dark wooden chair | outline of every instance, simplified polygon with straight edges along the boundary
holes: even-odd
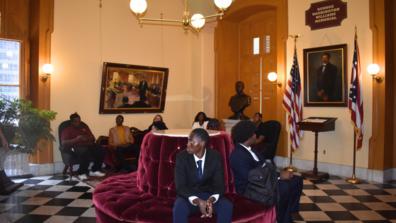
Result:
[[[269,159],[273,161],[274,158],[276,153],[281,128],[281,124],[278,121],[274,120],[270,120],[263,123],[264,130],[265,134],[265,141],[255,146],[255,148],[258,152],[262,154],[265,159]]]
[[[61,123],[58,128],[59,148],[61,154],[62,160],[64,164],[63,175],[69,175],[69,179],[71,182],[72,177],[74,174],[73,169],[73,165],[75,165],[79,164],[79,161],[77,156],[70,148],[66,148],[62,145],[62,141],[61,137],[63,130],[70,126],[71,125],[71,121],[70,120],[66,120]],[[85,123],[81,122],[81,124],[87,126]]]

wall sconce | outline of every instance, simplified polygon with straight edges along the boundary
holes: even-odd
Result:
[[[378,75],[380,71],[380,68],[378,64],[369,64],[367,67],[367,71],[369,75],[371,75],[373,79],[377,81],[377,83],[379,83],[383,81],[383,78],[379,76]]]
[[[46,82],[49,77],[53,74],[54,68],[52,64],[44,64],[42,68],[42,72],[41,79],[43,82]]]
[[[276,72],[269,72],[267,76],[267,78],[270,82],[274,82],[278,80],[278,76]],[[280,87],[283,85],[279,82],[277,82],[278,87]]]

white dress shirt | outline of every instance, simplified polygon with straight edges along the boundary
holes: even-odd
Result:
[[[197,161],[201,160],[202,161],[201,165],[202,169],[202,175],[204,172],[204,167],[206,155],[206,150],[205,148],[205,152],[203,156],[202,157],[202,158],[197,157],[195,154],[193,155],[194,157],[196,168],[198,168],[198,166]],[[189,200],[192,205],[197,206],[192,201],[199,197],[195,196],[191,196],[187,198],[189,199]],[[210,196],[216,200],[212,203],[215,203],[219,198],[219,194],[214,194]]]
[[[201,125],[200,126],[199,122],[194,122],[192,126],[192,129],[200,128],[207,129],[207,127],[208,121],[203,121],[205,122]]]

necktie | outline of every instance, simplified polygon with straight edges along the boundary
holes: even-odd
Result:
[[[201,180],[202,178],[203,173],[202,168],[202,160],[198,160],[197,163],[198,166],[197,171],[198,179]]]
[[[322,65],[322,73],[325,71],[326,65]]]

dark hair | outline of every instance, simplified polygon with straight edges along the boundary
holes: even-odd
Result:
[[[154,122],[153,122],[152,126],[153,126],[158,130],[164,130],[168,129],[165,123],[161,121],[156,121]]]
[[[212,118],[213,119],[209,119],[207,126],[207,129],[210,130],[220,130],[221,126],[220,121],[218,119]]]
[[[243,120],[239,122],[232,128],[231,133],[234,143],[242,143],[246,141],[255,134],[256,128],[255,124],[252,122],[248,120]]]
[[[117,115],[116,118],[117,120],[120,116],[124,121],[124,119],[123,115]]]
[[[71,120],[76,119],[76,118],[80,118],[79,114],[76,112],[72,114],[69,116],[70,121]]]
[[[256,112],[255,115],[258,115],[261,119],[262,117],[262,113],[258,112]]]
[[[197,137],[201,140],[205,142],[205,145],[207,145],[209,141],[210,138],[208,133],[205,129],[199,128],[195,128],[197,129],[191,130],[193,131],[189,134],[193,137]]]
[[[157,116],[160,117],[160,118],[163,123],[163,117],[159,114],[158,114],[154,116],[153,121],[154,123],[154,120]]]
[[[207,116],[204,112],[201,111],[197,113],[194,119],[194,122],[198,122],[199,120],[199,116],[202,114],[204,117],[204,121],[208,121],[208,117]]]
[[[330,60],[331,56],[329,53],[325,52],[321,55],[324,56],[326,55]]]

